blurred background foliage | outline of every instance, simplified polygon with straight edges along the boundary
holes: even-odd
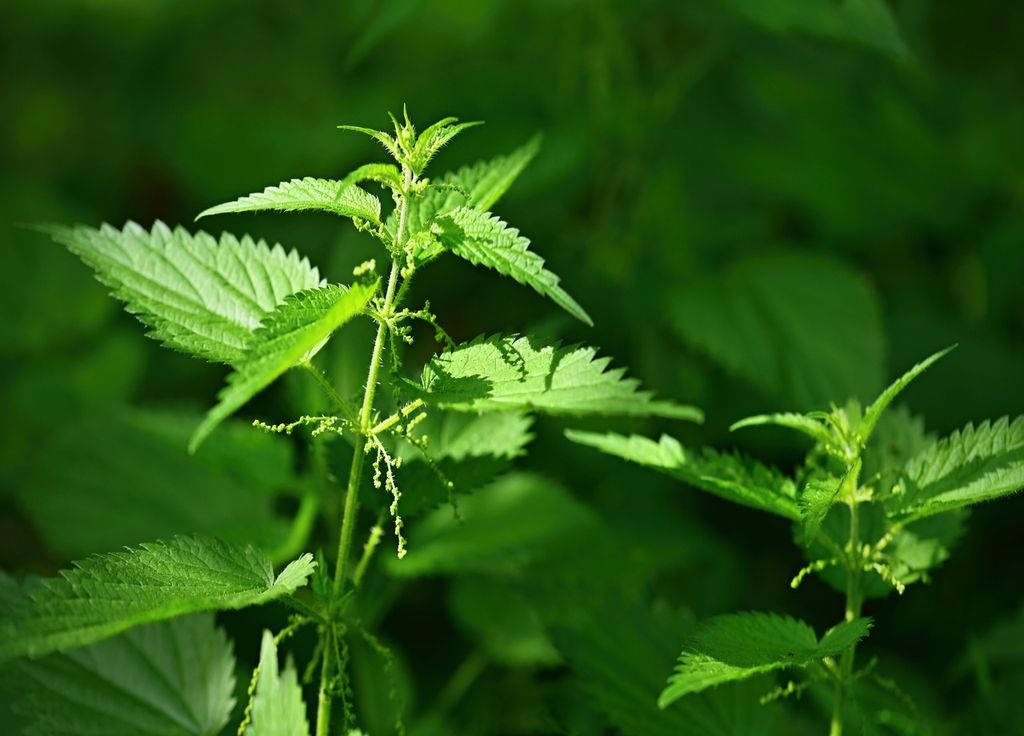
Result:
[[[379,127],[404,103],[421,124],[450,114],[488,124],[461,137],[434,165],[447,168],[502,153],[543,132],[543,151],[497,210],[527,235],[598,324],[594,331],[557,316],[535,294],[449,259],[416,284],[455,339],[524,327],[598,345],[661,394],[704,407],[709,419],[701,428],[627,422],[625,430],[675,433],[687,442],[746,447],[787,468],[805,448],[771,431],[729,436],[729,423],[759,410],[816,408],[854,396],[867,400],[903,369],[949,342],[962,347],[908,390],[903,402],[941,434],[973,419],[1024,414],[1024,5],[1005,1],[869,0],[430,0],[219,0],[6,0],[0,7],[0,353],[0,485],[0,563],[10,571],[49,574],[74,557],[179,532],[202,531],[259,544],[283,557],[306,539],[288,528],[289,515],[319,526],[304,503],[317,474],[302,447],[235,425],[191,461],[184,440],[221,382],[223,371],[159,349],[70,255],[23,225],[42,222],[189,224],[202,208],[295,176],[337,176],[381,154],[363,139],[333,129],[340,122]],[[560,421],[542,420],[517,474],[465,500],[465,526],[434,510],[410,524],[411,554],[401,563],[382,554],[362,616],[395,654],[383,659],[369,642],[352,646],[355,686],[365,729],[374,736],[393,733],[398,700],[415,733],[793,734],[821,703],[756,705],[765,683],[748,683],[659,712],[653,702],[694,619],[745,607],[785,610],[822,626],[835,622],[841,603],[820,581],[790,592],[787,582],[802,562],[784,525],[566,442]],[[878,732],[1023,733],[1019,699],[1002,697],[1024,679],[1024,620],[1020,615],[1020,499],[977,510],[952,557],[930,583],[868,606],[879,622],[864,651],[878,651],[917,704],[914,718],[891,716]],[[295,246],[337,282],[374,251],[369,240],[327,216],[253,216],[203,223]],[[366,362],[365,336],[354,328],[330,355],[332,373],[343,386],[356,389]],[[242,683],[257,656],[260,618],[245,612],[222,617],[236,641]],[[286,420],[312,389],[294,380],[256,405],[253,415]],[[901,697],[864,689],[890,715],[909,708]],[[432,347],[426,338],[414,350],[421,360]]]

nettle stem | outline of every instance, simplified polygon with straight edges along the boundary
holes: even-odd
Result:
[[[338,636],[335,621],[341,601],[354,537],[355,523],[358,512],[358,494],[363,467],[365,441],[372,428],[373,412],[379,373],[385,347],[388,322],[393,316],[398,303],[396,296],[401,268],[400,258],[396,255],[392,261],[384,298],[378,317],[378,326],[372,350],[363,397],[353,441],[354,446],[344,503],[338,549],[335,566],[328,638]],[[332,698],[330,683],[336,667],[345,665],[334,661],[334,648],[329,640],[324,648],[318,703],[316,736],[329,736]],[[398,205],[398,221],[395,238],[395,252],[400,255],[405,244],[405,233],[409,207],[409,199],[415,179],[408,167],[404,167],[403,188]]]
[[[863,603],[862,576],[863,563],[861,559],[860,542],[860,524],[857,494],[857,473],[852,479],[852,492],[849,500],[850,514],[849,537],[846,564],[847,583],[846,590],[845,621],[852,621],[860,617]],[[843,711],[846,692],[853,675],[856,644],[854,643],[840,657],[829,736],[843,736]]]

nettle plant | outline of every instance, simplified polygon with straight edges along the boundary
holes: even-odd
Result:
[[[519,454],[530,439],[531,414],[656,416],[700,421],[699,410],[654,398],[589,347],[548,345],[530,336],[494,335],[455,345],[428,306],[404,307],[413,279],[426,266],[448,252],[528,285],[589,326],[591,320],[520,234],[489,211],[534,156],[536,139],[512,153],[431,179],[423,174],[434,156],[457,134],[476,124],[446,118],[418,133],[406,114],[391,133],[344,125],[379,142],[394,161],[363,165],[340,180],[299,178],[205,211],[201,216],[256,211],[319,211],[339,215],[379,242],[388,265],[380,278],[374,260],[357,266],[351,285],[328,284],[304,257],[261,241],[155,226],[49,227],[52,236],[79,256],[163,345],[232,368],[218,401],[195,430],[190,448],[195,453],[218,426],[289,370],[310,375],[330,410],[255,425],[275,433],[306,432],[314,468],[329,482],[327,442],[350,447],[345,487],[313,496],[310,503],[326,512],[325,540],[336,545],[332,564],[304,553],[277,573],[263,550],[196,536],[178,537],[84,560],[58,578],[20,587],[5,578],[0,639],[0,660],[12,661],[24,691],[20,706],[39,733],[215,734],[227,726],[233,709],[234,665],[231,644],[210,613],[279,601],[295,611],[285,629],[265,633],[238,734],[309,734],[300,680],[294,664],[278,662],[278,646],[298,628],[315,627],[318,643],[301,679],[317,689],[315,734],[354,733],[359,724],[347,667],[350,638],[361,637],[387,661],[392,655],[360,621],[357,602],[374,553],[390,525],[399,559],[406,553],[402,513],[454,501],[453,492],[473,490]],[[361,395],[346,396],[313,360],[342,326],[358,318],[373,320],[375,330]],[[426,322],[441,347],[413,379],[404,372],[402,349],[413,342],[413,322]],[[305,499],[293,522],[292,548],[313,545],[311,516]],[[395,204],[389,214],[367,187],[380,187]],[[360,506],[372,509],[365,528],[360,527]]]
[[[893,680],[878,673],[874,657],[858,668],[854,651],[874,622],[861,614],[866,599],[904,591],[909,584],[928,580],[929,572],[945,560],[962,533],[969,506],[1012,494],[1024,487],[1024,417],[970,425],[938,441],[926,434],[922,422],[903,410],[886,411],[896,396],[916,377],[949,352],[949,347],[914,366],[865,409],[855,401],[820,412],[759,415],[736,422],[732,430],[771,424],[800,432],[815,442],[793,478],[746,456],[707,449],[691,451],[667,435],[656,441],[640,436],[568,431],[569,438],[613,455],[656,469],[730,501],[780,516],[794,523],[794,537],[809,561],[790,582],[795,590],[809,574],[817,574],[846,597],[844,618],[819,638],[808,623],[772,613],[751,612],[718,616],[700,625],[687,644],[657,703],[664,709],[688,695],[721,684],[783,670],[796,674],[760,699],[764,703],[809,691],[831,712],[830,733],[879,733],[884,724],[897,725],[915,706]]]

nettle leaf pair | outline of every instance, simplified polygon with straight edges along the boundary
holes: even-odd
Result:
[[[809,563],[791,581],[794,589],[812,572],[846,595],[845,619],[819,639],[806,623],[766,613],[731,614],[707,621],[691,639],[658,702],[664,708],[683,696],[719,684],[777,670],[797,668],[802,676],[769,695],[768,699],[800,692],[809,687],[834,685],[832,735],[876,715],[856,707],[858,688],[875,678],[873,661],[857,672],[853,668],[856,642],[867,634],[872,620],[860,616],[864,600],[897,591],[902,594],[908,584],[927,579],[931,570],[944,561],[961,533],[968,506],[1008,495],[1024,488],[1024,417],[970,425],[938,441],[926,436],[922,423],[903,411],[885,411],[908,384],[953,348],[948,348],[915,365],[864,410],[855,400],[826,412],[782,413],[752,417],[733,424],[733,429],[770,425],[798,431],[815,444],[793,478],[740,454],[725,454],[709,449],[689,450],[667,435],[656,442],[645,437],[570,431],[569,438],[613,455],[656,469],[733,502],[790,519]]]
[[[474,124],[446,118],[418,133],[406,114],[391,133],[342,125],[380,142],[394,161],[363,165],[341,179],[298,178],[207,210],[200,215],[265,211],[318,211],[341,216],[381,243],[391,267],[381,279],[372,260],[355,268],[353,284],[330,284],[304,257],[263,241],[153,226],[53,227],[46,230],[93,268],[97,276],[165,346],[232,368],[217,402],[195,430],[189,447],[194,453],[217,427],[286,372],[297,368],[311,375],[332,409],[326,414],[254,425],[273,432],[310,428],[311,446],[337,439],[352,446],[333,573],[307,553],[275,575],[264,552],[211,539],[183,537],[88,559],[61,577],[23,591],[7,585],[0,634],[0,659],[49,656],[40,661],[17,663],[37,694],[26,699],[28,715],[42,732],[95,721],[80,700],[54,698],[47,688],[62,677],[79,692],[94,693],[104,712],[120,713],[123,733],[165,733],[167,717],[176,722],[174,733],[214,733],[224,726],[232,709],[233,663],[230,647],[207,613],[281,600],[296,611],[287,629],[264,635],[260,663],[254,673],[240,734],[309,734],[309,727],[293,665],[279,666],[277,648],[298,626],[316,625],[320,642],[306,672],[320,671],[316,734],[330,733],[334,702],[343,702],[342,733],[357,726],[350,702],[346,636],[373,637],[346,613],[382,535],[381,521],[391,514],[400,558],[405,554],[399,478],[414,508],[431,508],[454,490],[472,490],[501,471],[529,440],[529,414],[658,416],[700,421],[699,410],[655,399],[590,347],[551,345],[523,335],[492,335],[459,345],[450,340],[426,304],[415,309],[401,307],[412,279],[422,267],[448,252],[529,286],[589,326],[592,321],[521,235],[489,211],[538,151],[537,138],[509,154],[431,179],[421,175],[443,145]],[[336,332],[357,317],[376,323],[362,397],[342,396],[313,361]],[[351,565],[365,455],[373,454],[371,481],[387,498],[356,563]],[[401,346],[412,342],[411,320],[429,323],[447,349],[429,360],[415,379],[402,376]],[[209,643],[209,657],[194,657],[172,677],[162,675],[187,637]],[[310,535],[311,508],[294,519],[293,544],[302,549]],[[174,677],[192,682],[172,709],[160,711]],[[395,204],[388,214],[368,186],[381,188]],[[109,688],[101,681],[119,666],[128,670]],[[381,383],[391,389],[384,403],[376,395]],[[312,575],[311,592],[299,590]],[[327,480],[330,470],[315,462]]]

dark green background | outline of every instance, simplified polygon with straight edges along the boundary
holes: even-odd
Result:
[[[542,153],[497,209],[527,236],[597,323],[591,330],[562,318],[534,293],[462,263],[444,262],[418,280],[414,299],[426,297],[456,340],[487,332],[537,329],[600,346],[662,395],[704,407],[709,419],[702,428],[625,424],[620,429],[673,432],[688,442],[741,446],[786,467],[798,460],[801,446],[770,432],[728,436],[730,422],[763,409],[813,409],[855,394],[867,400],[891,378],[936,349],[957,341],[961,347],[904,393],[905,404],[941,434],[970,421],[1024,413],[1024,6],[1014,2],[901,0],[888,6],[865,0],[508,1],[268,2],[165,0],[8,0],[0,6],[0,404],[3,514],[0,518],[0,564],[15,572],[53,573],[70,555],[38,530],[26,499],[47,492],[38,468],[65,462],[76,441],[57,436],[68,424],[125,406],[202,408],[211,402],[223,372],[159,349],[71,256],[22,224],[46,222],[185,224],[208,205],[296,176],[334,177],[383,153],[365,138],[333,129],[340,122],[379,127],[405,103],[420,124],[448,114],[488,123],[461,136],[433,165],[438,170],[505,152],[541,131]],[[824,627],[840,614],[840,600],[816,581],[791,594],[786,584],[801,562],[784,525],[579,448],[560,436],[565,423],[543,420],[523,466],[557,479],[649,556],[671,553],[671,565],[638,565],[625,584],[646,612],[685,608],[701,616],[738,609],[786,610]],[[947,674],[972,638],[1017,609],[1021,599],[1021,499],[978,508],[958,549],[932,582],[868,607],[880,623],[867,646],[913,670],[948,714],[974,697],[972,681]],[[456,733],[544,733],[571,721],[580,734],[616,718],[595,711],[576,668],[519,668],[490,664],[450,715]],[[380,626],[416,682],[413,710],[428,703],[475,642],[446,612],[446,581],[431,579],[395,591]],[[374,251],[369,240],[327,216],[246,216],[205,222],[205,229],[247,232],[297,248],[337,282]],[[600,627],[611,651],[632,646],[626,632],[649,626],[611,613]],[[229,617],[241,659],[256,656],[258,617]],[[592,577],[586,596],[616,596],[620,583]],[[339,371],[355,383],[366,356],[355,349]],[[257,405],[276,418],[287,401],[282,391]],[[650,673],[653,699],[668,667]],[[145,541],[112,533],[108,545]],[[584,594],[553,583],[563,597]],[[664,643],[669,665],[679,648]]]

